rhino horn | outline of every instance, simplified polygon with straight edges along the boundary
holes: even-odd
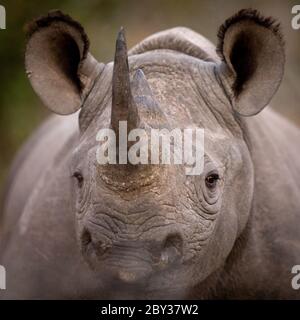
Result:
[[[128,130],[138,127],[138,115],[137,110],[132,97],[130,85],[130,80],[128,60],[127,48],[124,29],[122,27],[118,34],[116,42],[116,49],[115,54],[113,74],[112,83],[112,99],[111,122],[111,126],[114,130],[118,137],[119,131],[119,121],[128,121]]]

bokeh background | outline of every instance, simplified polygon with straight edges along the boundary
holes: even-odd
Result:
[[[129,48],[150,34],[164,29],[177,26],[187,26],[202,34],[215,43],[217,39],[216,34],[219,26],[228,17],[240,9],[250,7],[259,9],[262,13],[276,17],[281,21],[286,43],[286,53],[287,59],[285,76],[280,89],[270,105],[299,125],[300,124],[300,32],[291,28],[292,10],[293,5],[300,4],[300,0],[255,0],[251,1],[231,0],[224,1],[218,0],[77,0],[45,0],[41,1],[27,0],[0,0],[0,4],[5,6],[7,15],[7,30],[0,30],[0,177],[0,192],[10,165],[17,150],[39,124],[49,113],[32,90],[24,71],[24,58],[25,39],[24,24],[33,18],[46,13],[52,9],[59,9],[69,14],[83,25],[91,41],[91,52],[99,61],[106,62],[112,60],[116,33],[121,26],[125,26]]]

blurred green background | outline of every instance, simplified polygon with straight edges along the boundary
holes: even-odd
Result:
[[[43,1],[23,0],[0,0],[0,4],[5,6],[7,17],[6,30],[0,30],[0,136],[0,190],[13,158],[20,145],[27,139],[30,134],[48,114],[47,110],[42,104],[31,88],[25,74],[23,61],[25,42],[24,24],[33,18],[46,13],[52,9],[59,9],[69,14],[83,25],[91,41],[91,52],[99,61],[108,62],[113,58],[115,37],[119,27],[123,25],[126,30],[129,47],[151,34],[164,29],[176,26],[187,26],[197,31],[216,43],[216,34],[219,26],[228,17],[240,9],[250,7],[259,9],[262,13],[276,17],[281,21],[286,41],[287,64],[283,84],[273,100],[272,106],[300,125],[300,94],[299,90],[300,76],[300,31],[293,30],[291,26],[292,15],[291,10],[294,4],[300,4],[300,0],[292,1],[269,0],[251,1],[231,0],[227,1],[215,0],[137,0],[92,0],[88,1],[76,0],[47,0]]]

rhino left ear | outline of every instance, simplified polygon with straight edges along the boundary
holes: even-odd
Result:
[[[82,107],[82,103],[92,87],[94,82],[102,67],[102,65],[95,60],[89,52],[89,40],[84,30],[81,25],[70,17],[59,11],[52,11],[47,15],[35,20],[28,25],[28,42],[26,48],[25,59],[26,71],[30,81],[34,89],[46,106],[54,112],[60,114],[65,115],[73,113]]]
[[[218,34],[219,42],[217,51],[223,61],[220,70],[223,77],[231,79],[230,83],[233,99],[233,107],[235,111],[244,116],[249,116],[257,114],[268,104],[280,85],[283,76],[285,59],[284,48],[284,42],[279,30],[280,26],[271,18],[266,18],[261,15],[256,10],[248,9],[239,11],[237,14],[226,20],[224,24],[220,27]]]

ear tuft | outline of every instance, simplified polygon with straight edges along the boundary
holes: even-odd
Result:
[[[250,9],[243,9],[239,11],[235,14],[226,20],[220,27],[217,35],[218,39],[218,42],[216,50],[221,59],[225,62],[224,53],[223,55],[224,49],[224,43],[225,35],[228,29],[232,26],[242,21],[244,22],[248,20],[253,22],[272,31],[275,36],[279,39],[282,46],[286,45],[285,44],[284,39],[281,30],[281,26],[279,22],[275,18],[271,17],[266,17],[261,14],[258,10],[249,8]]]
[[[49,11],[47,15],[41,16],[27,23],[25,26],[26,35],[28,41],[32,37],[35,32],[40,31],[44,28],[48,27],[55,23],[64,23],[77,30],[81,36],[84,45],[82,55],[82,61],[86,58],[89,50],[90,44],[89,39],[84,29],[79,22],[72,19],[69,15],[65,14],[59,10],[53,10]]]

